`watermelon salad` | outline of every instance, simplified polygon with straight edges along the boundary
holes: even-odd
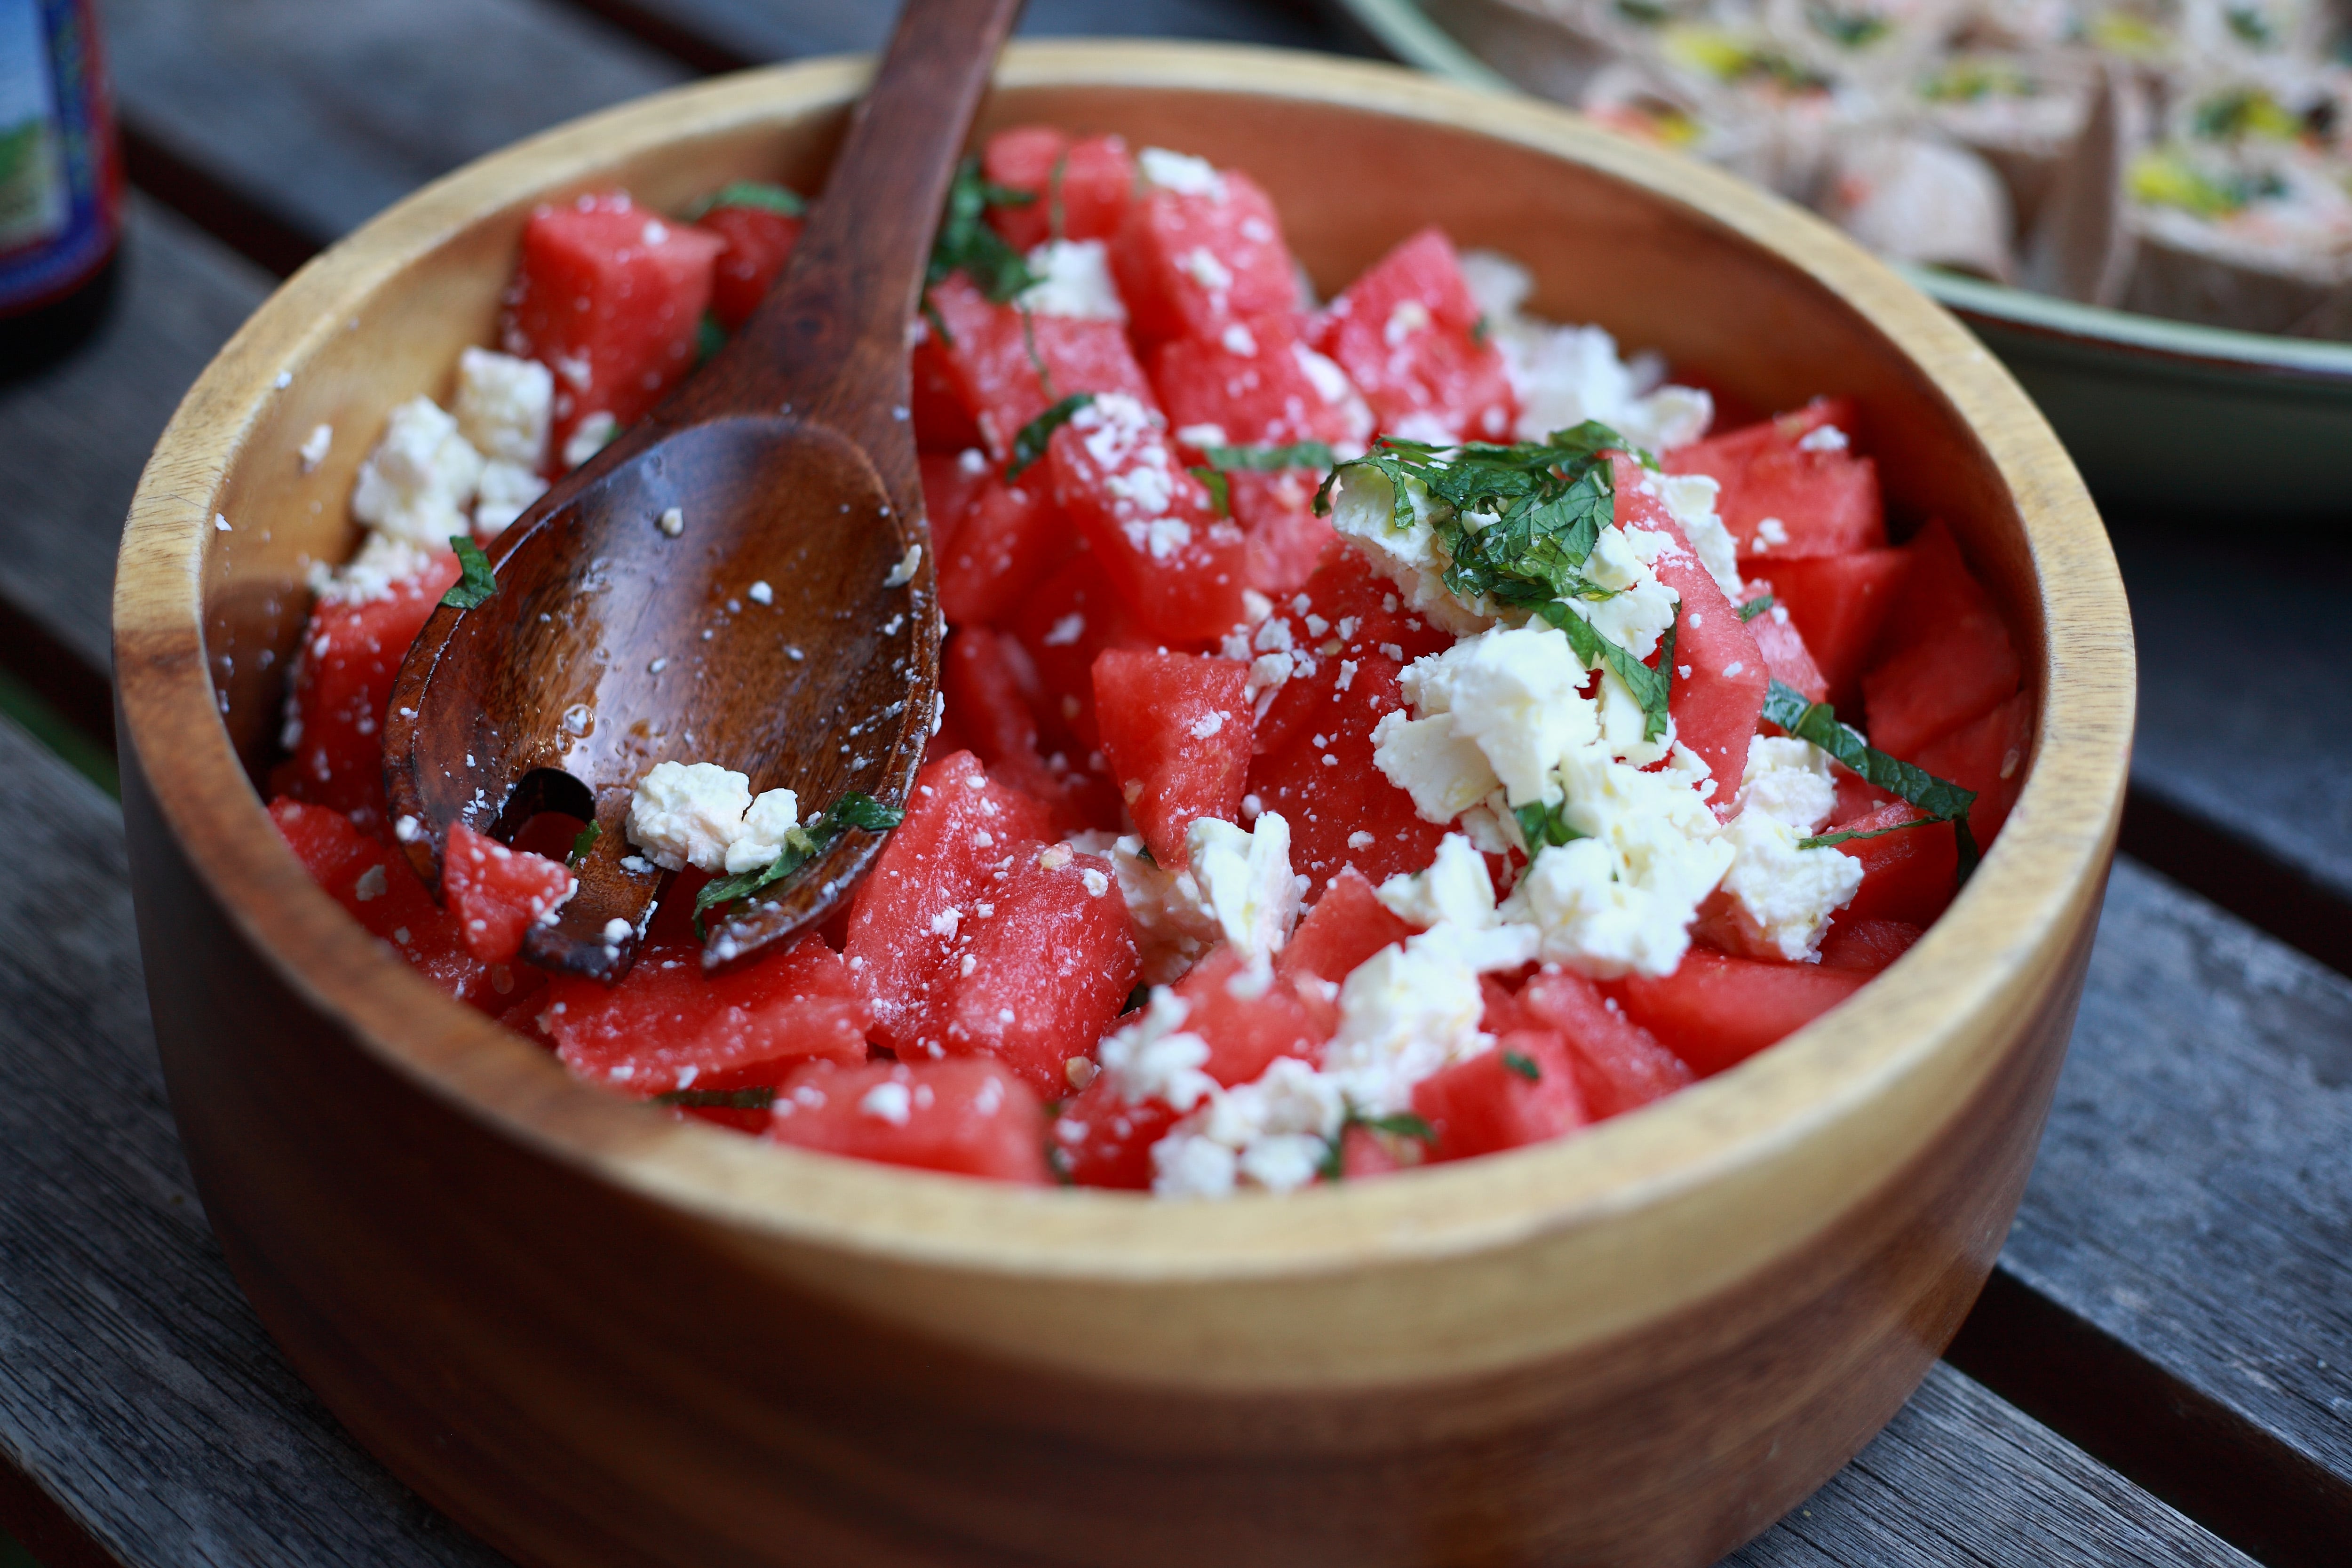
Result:
[[[366,533],[352,560],[316,567],[269,813],[316,882],[421,973],[611,1091],[783,1143],[940,1172],[1204,1197],[1352,1180],[1566,1136],[1738,1064],[1836,1005],[1899,957],[1948,903],[2017,795],[2033,717],[2015,643],[1948,530],[1934,520],[1891,542],[1862,409],[1837,396],[1720,429],[1714,400],[1593,327],[1555,326],[1527,313],[1528,272],[1424,228],[1322,301],[1287,250],[1275,205],[1244,171],[1039,126],[998,132],[958,176],[912,340],[913,404],[947,643],[930,752],[905,801],[803,802],[707,759],[665,760],[638,784],[626,826],[631,853],[674,874],[624,979],[610,984],[524,963],[523,935],[570,898],[586,825],[542,816],[508,843],[455,826],[432,889],[394,848],[417,824],[386,821],[380,728],[404,651],[444,595],[496,592],[478,547],[672,387],[757,306],[795,243],[801,203],[781,187],[735,184],[677,216],[600,192],[530,216],[494,349],[465,351],[449,400],[402,404],[360,470],[351,509]],[[890,830],[845,914],[798,939],[707,969],[698,916],[795,865],[845,820]],[[334,434],[321,426],[299,454],[315,467]]]

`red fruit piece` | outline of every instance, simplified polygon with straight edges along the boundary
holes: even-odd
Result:
[[[1662,978],[1633,974],[1602,984],[1603,992],[1615,997],[1629,1016],[1702,1077],[1723,1071],[1792,1033],[1848,997],[1870,978],[1864,973],[1814,965],[1757,961],[1692,949],[1674,973]]]
[[[1334,876],[1275,959],[1276,977],[1291,983],[1309,975],[1335,986],[1361,963],[1387,947],[1405,941],[1414,930],[1379,901],[1373,884],[1361,873],[1349,868]]]
[[[1862,675],[1911,565],[1911,554],[1897,549],[1869,549],[1845,555],[1799,561],[1772,560],[1759,564],[1770,576],[1759,585],[1772,594],[1776,607],[1786,609],[1829,688],[1829,700],[1845,712],[1859,711]]]
[[[1500,351],[1480,331],[1480,315],[1463,279],[1453,246],[1442,230],[1433,226],[1404,240],[1354,281],[1326,310],[1317,334],[1317,347],[1339,365],[1360,390],[1382,431],[1415,438],[1508,440],[1517,415],[1516,402]]]
[[[1293,977],[1252,975],[1244,958],[1231,949],[1219,946],[1171,987],[1189,1005],[1182,1027],[1208,1043],[1211,1054],[1201,1068],[1225,1088],[1254,1081],[1280,1056],[1311,1058],[1338,1028],[1337,1001],[1313,978],[1302,988]]]
[[[1328,519],[1315,515],[1312,503],[1321,476],[1309,470],[1293,469],[1277,472],[1235,471],[1225,475],[1232,514],[1244,533],[1246,585],[1276,600],[1290,597],[1309,581],[1338,536]]]
[[[885,844],[852,907],[844,950],[860,993],[874,1008],[873,1037],[902,1054],[944,1045],[946,988],[964,950],[958,937],[975,903],[992,898],[1050,831],[1046,807],[1030,797],[991,782],[976,756],[960,751],[925,767],[908,800],[906,817]]]
[[[485,963],[466,950],[456,916],[437,906],[404,858],[361,832],[341,811],[280,797],[269,805],[271,820],[313,880],[371,933],[393,945],[411,966],[447,994],[495,1016],[536,981],[536,970]]]
[[[1770,679],[1799,691],[1812,702],[1828,700],[1829,682],[1813,659],[1802,636],[1790,618],[1776,605],[1748,620],[1748,627],[1765,662]]]
[[[1893,963],[1924,933],[1918,926],[1900,921],[1879,920],[1853,920],[1842,912],[1833,921],[1822,944],[1820,957],[1823,967],[1876,974]]]
[[[1695,1081],[1691,1068],[1608,999],[1591,980],[1571,972],[1549,967],[1531,977],[1517,996],[1520,1016],[1530,1026],[1557,1031],[1567,1046],[1590,1118],[1598,1121],[1647,1104]]]
[[[528,927],[569,900],[578,884],[562,862],[515,850],[460,823],[452,827],[443,859],[443,903],[458,921],[461,939],[471,955],[488,964],[514,962]]]
[[[1196,642],[1216,637],[1244,620],[1247,552],[1241,529],[1214,514],[1207,489],[1183,465],[1164,433],[1156,412],[1131,398],[1105,396],[1078,410],[1052,437],[1048,458],[1053,491],[1064,512],[1091,546],[1105,573],[1142,626],[1167,642]]]
[[[951,362],[927,316],[919,316],[910,329],[916,340],[910,353],[910,415],[919,451],[954,454],[982,447],[981,432]]]
[[[551,451],[561,454],[572,429],[590,413],[606,413],[625,426],[646,414],[695,363],[698,331],[712,295],[715,259],[724,242],[719,236],[636,207],[625,192],[583,195],[563,205],[538,207],[525,226],[519,267],[500,321],[500,342],[509,353],[540,360],[554,372],[556,391]]]
[[[1639,466],[1622,452],[1612,455],[1617,521],[1621,525],[1665,531],[1677,547],[1661,555],[1654,569],[1660,581],[1678,593],[1680,607],[1668,703],[1678,740],[1707,763],[1717,787],[1711,802],[1719,816],[1728,813],[1740,787],[1750,739],[1754,736],[1770,677],[1764,658],[1748,629],[1655,492],[1643,485]]]
[[[1053,1159],[1073,1185],[1145,1191],[1150,1186],[1153,1173],[1149,1151],[1178,1119],[1178,1112],[1158,1100],[1129,1103],[1109,1074],[1096,1077],[1086,1089],[1062,1107],[1052,1129]]]
[[[1948,527],[1932,521],[1906,548],[1913,560],[1900,600],[1889,617],[1886,640],[1862,679],[1868,733],[1874,745],[1899,758],[1915,761],[1921,747],[1991,710],[2018,690],[2022,668],[1999,612],[1966,564]]]
[[[1849,437],[1855,427],[1853,403],[1848,398],[1817,398],[1802,408],[1749,426],[1689,444],[1662,455],[1663,466],[1671,473],[1708,475],[1718,482],[1717,513],[1733,537],[1741,562],[1776,564],[1780,560],[1838,555],[1885,544],[1885,529],[1874,462],[1852,453],[1850,442],[1817,434],[1830,427]]]
[[[997,132],[990,138],[982,153],[982,174],[990,184],[1034,194],[1034,202],[989,207],[987,219],[1012,246],[1025,252],[1055,237],[1072,240],[1109,239],[1118,232],[1128,207],[1134,183],[1134,164],[1123,139],[1113,135],[1075,139],[1051,127],[1025,126]]]
[[[1291,308],[1297,298],[1296,270],[1271,199],[1248,175],[1228,169],[1216,174],[1214,190],[1193,192],[1149,187],[1130,205],[1110,246],[1111,265],[1137,340],[1149,343],[1177,337],[1213,339],[1231,322]]]
[[[974,499],[992,478],[993,470],[977,447],[955,453],[919,452],[919,461],[926,510],[936,559],[945,563],[954,546],[956,536]]]
[[[1381,1131],[1357,1122],[1343,1130],[1341,1144],[1341,1178],[1355,1181],[1383,1175],[1427,1162],[1426,1147],[1417,1139]]]
[[[1097,826],[1113,831],[1119,826],[1117,795],[1101,777],[1069,769],[1062,752],[1051,763],[1041,754],[1035,713],[1036,677],[1018,642],[985,626],[965,626],[950,634],[942,658],[941,687],[965,743],[982,759],[993,779],[1047,805],[1056,828],[1069,830]]]
[[[1031,468],[1019,482],[1009,483],[992,475],[983,482],[950,544],[939,546],[939,592],[941,612],[952,626],[991,624],[1069,554],[1076,541],[1055,503],[1045,469]]]
[[[771,1141],[870,1161],[1034,1185],[1048,1184],[1052,1178],[1045,1161],[1046,1117],[1038,1096],[999,1064],[981,1058],[909,1063],[877,1062],[845,1068],[813,1062],[792,1073],[781,1087],[765,1134]]]
[[[446,550],[435,550],[423,574],[391,584],[385,596],[362,603],[320,602],[314,608],[299,649],[289,698],[296,723],[289,758],[274,771],[270,784],[276,792],[346,813],[367,833],[379,834],[385,828],[382,728],[398,667],[436,604],[460,574],[457,557]]]
[[[1087,1054],[1119,1013],[1138,977],[1139,961],[1132,926],[1108,861],[1056,846],[1019,855],[1005,882],[994,882],[966,909],[955,963],[942,977],[938,1007],[943,1048],[950,1055],[991,1054],[1042,1095],[1056,1096],[1068,1090],[1066,1064]]]
[[[1081,759],[1099,750],[1100,737],[1094,707],[1093,668],[1097,656],[1108,647],[1150,647],[1154,642],[1138,625],[1102,571],[1094,551],[1081,551],[1070,558],[1054,575],[1020,598],[1003,623],[1028,655],[1037,678],[1037,712],[1041,733]]]
[[[1916,763],[1930,773],[1977,793],[1968,817],[1971,833],[1979,849],[1990,848],[2021,786],[2032,743],[2032,703],[2030,695],[2021,692],[1974,721],[1951,731],[1919,751]]]
[[[803,226],[803,219],[766,207],[722,205],[698,220],[698,226],[722,241],[714,261],[710,311],[730,333],[749,318],[782,275]]]
[[[1246,697],[1247,668],[1230,660],[1182,654],[1111,648],[1097,656],[1093,677],[1103,749],[1124,801],[1158,864],[1181,872],[1190,864],[1185,833],[1194,820],[1206,816],[1237,822],[1251,752],[1252,711]]]
[[[698,943],[647,942],[625,976],[616,984],[569,974],[551,975],[539,1019],[540,1027],[556,1042],[558,1056],[576,1077],[643,1099],[688,1089],[728,1089],[776,1084],[795,1064],[811,1058],[861,1064],[867,1057],[865,1031],[870,1015],[843,959],[815,936],[805,936],[787,947],[767,949],[742,963],[706,973]]]
[[[1374,763],[1371,732],[1382,717],[1405,706],[1397,679],[1402,666],[1381,652],[1351,644],[1341,654],[1318,659],[1311,674],[1293,676],[1269,709],[1263,751],[1251,761],[1247,785],[1264,810],[1282,814],[1291,828],[1293,870],[1310,879],[1309,898],[1350,865],[1375,881],[1403,871],[1425,869],[1446,829],[1421,819],[1409,795],[1391,784]]]
[[[959,272],[932,286],[925,295],[937,320],[926,329],[935,334],[942,324],[948,332],[940,347],[943,369],[989,453],[1000,465],[1011,460],[1014,440],[1024,427],[1061,399],[1078,393],[1122,393],[1149,407],[1156,407],[1155,396],[1118,321],[1036,314],[992,301],[966,277]]]
[[[1361,404],[1335,365],[1316,366],[1288,310],[1283,310],[1229,323],[1213,338],[1182,337],[1162,343],[1151,360],[1151,377],[1172,426],[1181,431],[1204,426],[1215,426],[1224,437],[1218,445],[1287,445],[1304,441],[1332,443],[1362,440],[1370,434]]]
[[[1501,1035],[1493,1049],[1440,1070],[1413,1088],[1412,1109],[1435,1132],[1433,1154],[1437,1160],[1453,1160],[1504,1151],[1555,1137],[1585,1124],[1588,1118],[1569,1052],[1559,1036],[1549,1031],[1518,1030]]]
[[[1955,896],[1958,887],[1958,843],[1950,825],[1927,821],[1926,815],[1906,802],[1895,801],[1853,819],[1836,822],[1828,831],[1879,836],[1853,837],[1836,847],[1864,866],[1864,880],[1837,918],[1845,921],[1892,920],[1923,927],[1932,922]]]

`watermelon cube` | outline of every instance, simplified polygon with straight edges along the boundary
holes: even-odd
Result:
[[[500,342],[508,353],[538,360],[554,371],[556,393],[550,451],[561,454],[572,431],[591,413],[607,414],[625,426],[645,415],[695,363],[698,328],[712,298],[715,261],[725,242],[719,236],[636,207],[625,193],[613,191],[536,209],[525,226],[519,266],[500,321]]]
[[[1316,978],[1299,985],[1296,975],[1267,980],[1262,969],[1254,973],[1244,956],[1222,945],[1208,954],[1171,987],[1189,1005],[1182,1027],[1208,1043],[1211,1054],[1201,1068],[1225,1088],[1255,1080],[1277,1057],[1313,1058],[1338,1029],[1337,998]]]
[[[788,946],[772,946],[721,971],[705,973],[698,942],[647,942],[625,976],[614,985],[576,975],[552,974],[538,1017],[539,1028],[556,1042],[558,1057],[576,1077],[643,1099],[688,1089],[727,1089],[775,1085],[793,1068],[811,1058],[861,1065],[868,1056],[865,1032],[870,1014],[842,957],[815,936],[804,936]]]
[[[1775,559],[1759,564],[1769,576],[1758,584],[1773,595],[1776,609],[1785,609],[1828,687],[1828,700],[1847,714],[1860,711],[1861,679],[1911,565],[1910,552],[1893,549],[1867,549],[1843,555],[1795,561]]]
[[[1968,568],[1948,527],[1932,521],[1906,548],[1913,560],[1899,602],[1891,612],[1885,642],[1862,679],[1868,733],[1877,748],[1912,761],[1927,743],[1986,714],[2017,692],[2023,668],[1993,600]]]
[[[1874,974],[1884,971],[1913,945],[1923,932],[1917,925],[1889,920],[1854,920],[1841,912],[1825,935],[1819,954],[1824,968],[1843,969]]]
[[[272,787],[278,793],[347,813],[368,834],[381,834],[385,828],[382,732],[392,687],[405,654],[437,604],[460,574],[457,557],[446,549],[426,552],[426,566],[418,575],[385,584],[377,596],[325,597],[315,605],[302,638],[291,680],[288,758],[273,773]]]
[[[950,634],[942,657],[941,688],[964,744],[981,757],[993,779],[1047,805],[1056,830],[1072,831],[1091,827],[1115,832],[1119,825],[1118,802],[1107,779],[1069,767],[1066,753],[1041,754],[1035,707],[1040,695],[1035,671],[1017,640],[985,626],[965,626]]]
[[[1364,272],[1326,310],[1318,331],[1315,346],[1338,363],[1360,391],[1382,432],[1438,441],[1509,440],[1518,410],[1500,351],[1486,335],[1479,312],[1463,279],[1454,247],[1442,230],[1432,226],[1410,237]]]
[[[1661,978],[1634,974],[1602,983],[1602,991],[1617,1000],[1626,1014],[1703,1078],[1721,1072],[1791,1034],[1847,998],[1870,978],[1866,973],[1816,965],[1750,960],[1693,948],[1672,973]]]
[[[1530,1026],[1556,1031],[1565,1044],[1590,1120],[1599,1121],[1637,1109],[1693,1082],[1691,1068],[1630,1017],[1588,977],[1549,965],[1529,979],[1516,997],[1520,1016]]]
[[[1202,189],[1178,190],[1150,184],[1131,202],[1109,248],[1110,263],[1137,340],[1149,343],[1183,336],[1213,341],[1229,323],[1294,307],[1297,293],[1295,268],[1270,198],[1252,179],[1236,170],[1218,171]]]
[[[577,880],[562,862],[514,849],[460,823],[452,826],[443,858],[443,902],[457,920],[463,943],[473,956],[486,963],[510,963],[518,957],[525,932],[531,924],[551,916],[576,889]]]
[[[836,1067],[825,1062],[810,1062],[789,1075],[780,1088],[765,1135],[772,1142],[880,1163],[1032,1185],[1050,1184],[1045,1110],[1035,1092],[996,1062],[974,1058]]]
[[[1028,424],[1065,397],[1080,393],[1124,395],[1147,407],[1156,408],[1155,396],[1118,321],[1032,313],[1007,303],[992,303],[964,274],[957,273],[932,286],[925,296],[937,321],[926,328],[937,341],[944,373],[989,454],[1001,465],[1012,458],[1014,440]]]
[[[1977,793],[1968,818],[1971,833],[1979,848],[1990,848],[2023,783],[2024,768],[2032,752],[2033,710],[2031,696],[2021,691],[1980,718],[1950,731],[1920,750],[1916,763],[1928,772]]]
[[[1192,821],[1205,816],[1237,822],[1251,754],[1252,712],[1247,698],[1247,668],[1232,660],[1177,653],[1110,648],[1097,658],[1093,680],[1103,749],[1124,801],[1158,864],[1179,872],[1190,864],[1185,835]]]
[[[1770,678],[1803,694],[1810,702],[1828,700],[1829,684],[1788,612],[1777,605],[1747,621],[1750,635],[1763,658]]]
[[[906,816],[883,847],[852,905],[844,949],[859,993],[873,1006],[872,1037],[903,1056],[944,1046],[946,992],[964,950],[958,937],[978,901],[991,900],[1051,831],[1046,807],[1024,795],[992,783],[976,756],[961,751],[926,766],[908,801]]]
[[[1215,337],[1181,337],[1160,344],[1151,359],[1151,378],[1171,424],[1181,431],[1213,426],[1224,437],[1215,445],[1288,445],[1305,441],[1341,444],[1362,442],[1370,434],[1362,402],[1337,367],[1315,355],[1304,342],[1292,313],[1286,309],[1228,323]]]
[[[1359,966],[1384,948],[1404,942],[1414,930],[1380,902],[1373,884],[1360,872],[1349,867],[1334,875],[1276,956],[1274,966],[1278,979],[1294,983],[1309,976],[1335,987]]]
[[[1928,821],[1925,813],[1905,802],[1894,801],[1852,819],[1835,822],[1831,831],[1878,835],[1850,839],[1836,847],[1863,863],[1865,879],[1837,918],[1848,922],[1887,920],[1925,927],[1942,912],[1958,891],[1958,847],[1954,831],[1948,824]]]
[[[1517,1030],[1499,1037],[1494,1048],[1444,1068],[1413,1087],[1412,1108],[1435,1132],[1433,1156],[1442,1162],[1496,1152],[1556,1137],[1586,1124],[1588,1118],[1568,1050],[1559,1036],[1548,1031]]]
[[[1712,476],[1719,486],[1717,509],[1744,563],[1838,555],[1885,545],[1884,519],[1874,463],[1850,449],[1855,410],[1850,398],[1819,398],[1799,409],[1760,423],[1675,448],[1661,458],[1667,472]]]
[[[1288,599],[1309,581],[1339,538],[1328,519],[1314,514],[1313,500],[1321,475],[1309,470],[1293,469],[1277,472],[1235,471],[1226,475],[1231,512],[1244,534],[1244,574],[1247,586],[1274,599]]]
[[[927,318],[919,316],[909,328],[914,340],[909,357],[910,413],[919,451],[958,454],[982,447],[982,434],[949,354]]]
[[[1046,470],[1034,467],[1014,483],[992,474],[982,483],[950,542],[938,546],[939,590],[940,611],[952,626],[992,624],[1073,551],[1076,539],[1055,502]]]
[[[751,315],[784,271],[803,224],[802,218],[763,206],[723,205],[713,208],[698,221],[698,226],[720,238],[721,246],[714,260],[710,310],[723,327],[731,333]]]
[[[991,1055],[1041,1096],[1057,1096],[1068,1089],[1067,1063],[1087,1056],[1119,1013],[1139,975],[1139,957],[1132,926],[1108,861],[1059,845],[1019,855],[1005,881],[992,881],[963,910],[954,964],[942,977],[937,996],[941,1044],[950,1055]]]
[[[1025,253],[1051,238],[1109,240],[1117,234],[1127,213],[1135,177],[1134,163],[1122,138],[1113,135],[1075,138],[1055,128],[1026,125],[996,132],[982,150],[982,177],[993,184],[1034,195],[1028,204],[991,206],[987,219],[1010,244]]]
[[[1246,547],[1241,529],[1214,514],[1207,489],[1185,467],[1166,437],[1158,412],[1130,397],[1106,395],[1076,413],[1052,437],[1047,458],[1054,493],[1063,511],[1088,543],[1120,596],[1144,628],[1167,642],[1199,642],[1216,637],[1241,622],[1245,613]]]
[[[1068,749],[1074,758],[1085,758],[1090,771],[1100,772],[1090,753],[1098,753],[1101,739],[1095,711],[1093,668],[1096,658],[1107,647],[1149,647],[1155,643],[1136,622],[1103,571],[1095,552],[1079,551],[1049,578],[1021,597],[1002,623],[1028,656],[1037,681],[1036,710],[1042,739]]]
[[[1053,1124],[1050,1147],[1055,1165],[1072,1184],[1139,1191],[1150,1188],[1153,1172],[1149,1152],[1180,1117],[1176,1110],[1156,1099],[1129,1103],[1109,1074],[1095,1077],[1084,1090],[1062,1106]]]
[[[943,562],[947,559],[971,504],[993,474],[983,454],[975,447],[955,454],[919,451],[919,464],[934,559]]]

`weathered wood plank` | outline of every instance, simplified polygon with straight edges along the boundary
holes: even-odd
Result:
[[[76,353],[33,377],[0,387],[0,623],[17,622],[14,645],[35,639],[34,658],[10,657],[11,667],[37,679],[49,658],[68,658],[100,677],[109,666],[109,605],[117,541],[140,468],[180,397],[225,340],[266,295],[271,279],[166,210],[134,195],[130,207],[122,270],[110,313]],[[86,680],[71,693],[47,692],[73,717],[88,724],[92,697]],[[94,723],[110,733],[109,701],[99,684]]]
[[[109,802],[12,728],[0,723],[0,796],[16,802],[15,876],[0,885],[0,1070],[12,1088],[0,1110],[0,1461],[26,1477],[100,1546],[129,1565],[490,1564],[496,1557],[415,1500],[358,1450],[274,1352],[231,1280],[191,1192],[156,1069],[131,937],[120,826]],[[1940,1370],[1886,1434],[1797,1515],[1736,1561],[1755,1564],[1861,1564],[1952,1568],[1991,1562],[2241,1563],[2228,1549],[1957,1374]]]
[[[689,68],[558,0],[106,0],[102,11],[123,118],[142,134],[320,242],[340,235],[425,182],[468,160],[560,121],[688,79]]]
[[[2276,1561],[2341,1561],[2316,1548],[2352,1541],[2352,981],[2284,948],[2126,859],[2113,878],[2075,1036],[2030,1190],[2003,1258],[2003,1268],[2032,1299],[1997,1310],[2035,1344],[1982,1344],[2041,1391],[2037,1412]]]

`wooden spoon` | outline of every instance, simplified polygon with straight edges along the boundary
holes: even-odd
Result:
[[[438,890],[441,854],[457,822],[506,839],[541,810],[589,817],[602,831],[577,869],[581,886],[553,924],[530,928],[522,952],[531,963],[614,981],[625,973],[668,877],[638,859],[624,831],[635,784],[657,761],[713,762],[750,775],[754,790],[795,789],[803,818],[856,791],[890,805],[904,801],[933,727],[941,627],[910,417],[908,340],[938,218],[970,123],[1021,0],[908,0],[874,85],[860,105],[783,278],[734,340],[644,420],[559,482],[490,548],[497,591],[474,609],[436,608],[398,672],[385,731],[386,783],[396,833],[418,873]],[[800,871],[714,926],[703,959],[711,965],[803,930],[835,911],[880,847],[878,835],[852,829]]]

